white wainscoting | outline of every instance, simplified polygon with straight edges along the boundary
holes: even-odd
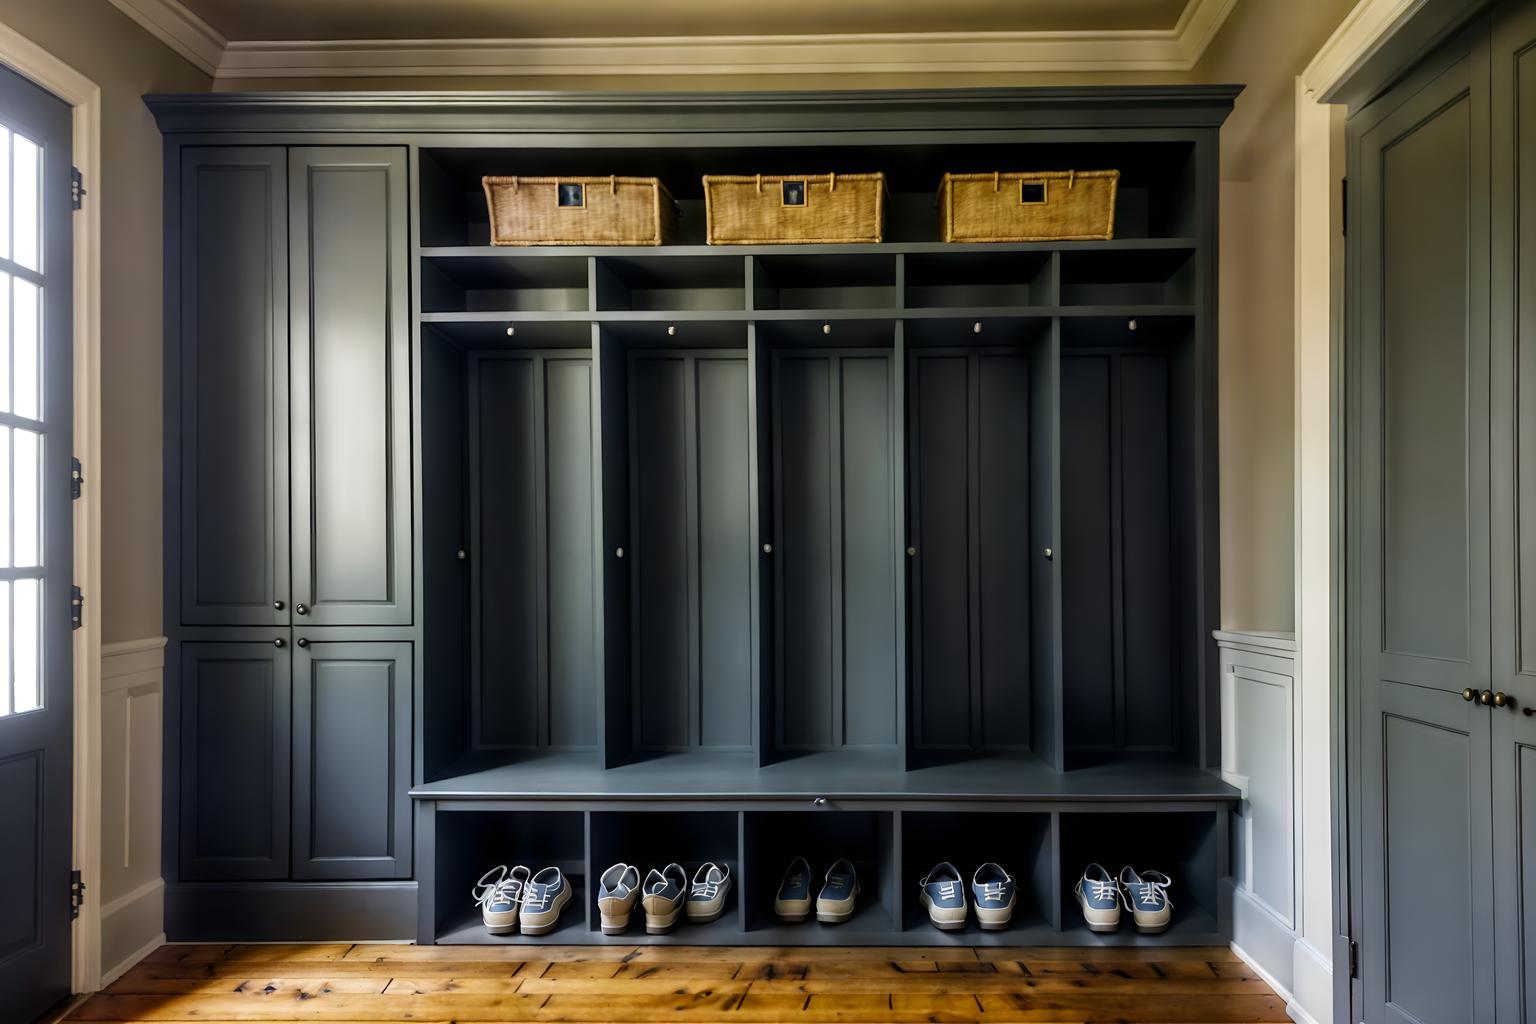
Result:
[[[161,868],[162,737],[165,637],[151,639],[105,644],[102,657],[101,860],[100,893],[91,894],[101,901],[101,958],[105,985],[164,940],[164,885]]]
[[[1219,631],[1215,634],[1221,658],[1222,777],[1243,792],[1233,827],[1233,946],[1288,1002],[1293,1018],[1307,1019],[1294,994],[1297,986],[1296,959],[1301,940],[1298,837],[1302,835],[1299,793],[1300,705],[1296,682],[1296,642],[1291,634]]]

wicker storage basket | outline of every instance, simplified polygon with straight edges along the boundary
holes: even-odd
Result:
[[[1066,240],[1112,240],[1119,170],[1095,171],[1021,172],[944,175],[939,196],[944,242],[1013,242]]]
[[[707,175],[703,177],[709,244],[827,243],[869,243],[882,241],[885,193],[884,174],[775,175]]]
[[[674,200],[658,179],[635,177],[486,177],[482,179],[490,215],[492,245],[504,246],[523,245],[606,245],[653,246],[669,243],[676,233],[677,211]]]

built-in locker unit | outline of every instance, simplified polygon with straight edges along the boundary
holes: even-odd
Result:
[[[174,939],[408,938],[424,942],[954,943],[1219,943],[1229,937],[1227,821],[1239,794],[1220,780],[1216,464],[1216,141],[1237,89],[1206,87],[706,95],[372,94],[149,97],[167,150],[167,588],[167,934]],[[668,246],[492,246],[482,179],[485,175],[658,176],[677,200],[679,236]],[[884,242],[854,245],[706,245],[703,174],[886,173]],[[1119,169],[1113,239],[944,244],[933,194],[944,172]],[[618,860],[650,867],[729,863],[735,888],[719,920],[666,935],[601,934],[596,878]],[[1087,859],[1175,872],[1184,898],[1167,933],[1095,935],[1079,925],[1069,893]],[[915,884],[937,860],[1002,863],[1019,881],[1019,910],[1009,931],[937,933],[923,917]],[[489,936],[468,891],[490,867],[559,865],[576,896],[548,936]],[[777,921],[772,895],[791,857],[854,862],[862,888],[852,919],[837,928]]]

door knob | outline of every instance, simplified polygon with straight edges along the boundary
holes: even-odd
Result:
[[[1477,691],[1467,686],[1461,693],[1462,698],[1464,701],[1471,702],[1475,701],[1478,697]]]
[[[1485,706],[1492,706],[1494,702],[1494,695],[1492,691],[1484,689],[1480,692],[1479,697],[1480,703]]]
[[[283,610],[286,606],[284,601],[280,600],[274,600],[273,605],[274,609],[279,611]]]
[[[1494,693],[1492,700],[1493,706],[1500,708],[1509,708],[1513,709],[1515,705],[1515,700],[1500,690],[1499,692]]]
[[[296,613],[300,615],[305,615],[308,613],[309,609],[307,605],[300,603],[295,606]]]

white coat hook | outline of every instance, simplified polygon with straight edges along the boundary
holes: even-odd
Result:
[[[515,336],[515,327],[510,325],[506,327],[506,335],[509,337]]]
[[[824,335],[830,335],[832,332],[832,327],[830,322],[824,322],[822,330]]]
[[[981,323],[982,322],[978,321],[973,324],[973,333],[978,334],[982,333],[983,328]]]
[[[1129,331],[1136,331],[1138,328],[1138,323],[1136,319],[1132,319],[1128,321],[1127,327]]]
[[[675,336],[677,331],[675,325],[668,325],[667,330],[668,336]]]

